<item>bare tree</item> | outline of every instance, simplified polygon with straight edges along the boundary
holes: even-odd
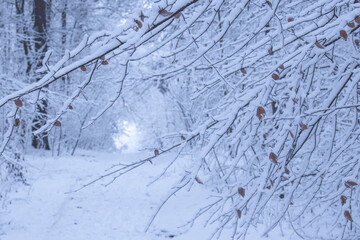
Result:
[[[44,57],[47,50],[46,35],[46,25],[47,27],[46,19],[47,21],[46,12],[46,4],[44,0],[34,0],[34,27],[36,36],[34,40],[35,40],[35,50],[37,54],[38,60],[38,67],[41,67],[41,61]],[[36,111],[35,116],[33,121],[32,130],[34,132],[40,128],[46,123],[47,115],[47,109],[48,105],[47,101],[46,96],[41,96],[36,105]],[[41,133],[37,135],[33,134],[32,145],[35,148],[44,148],[48,151],[50,149],[48,137],[45,133]],[[36,81],[40,81],[39,77]]]

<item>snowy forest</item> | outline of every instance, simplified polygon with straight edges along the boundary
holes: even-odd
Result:
[[[360,80],[360,0],[71,0],[0,0],[0,239],[59,239],[200,240],[218,239],[222,240],[291,239],[360,240]]]

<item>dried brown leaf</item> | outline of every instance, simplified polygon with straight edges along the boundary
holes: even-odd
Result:
[[[159,12],[159,14],[165,17],[172,15],[172,12],[170,12],[164,9],[160,9]]]
[[[274,73],[273,75],[272,73],[272,77],[274,80],[278,80],[279,79],[279,75],[278,75]]]
[[[105,55],[104,55],[99,58],[103,61],[105,60]]]
[[[347,32],[345,30],[341,30],[340,32],[340,36],[345,40],[347,40],[348,36]]]
[[[107,61],[103,61],[102,64],[103,65],[108,65],[108,62]]]
[[[140,17],[141,21],[144,22],[145,16],[143,13],[144,12],[141,12]]]
[[[316,40],[315,44],[318,48],[323,49],[325,48],[317,41]]]
[[[352,222],[353,220],[349,211],[347,209],[344,213],[345,218],[350,221]]]
[[[239,189],[238,187],[238,192],[243,198],[245,195],[245,189],[241,187]]]
[[[355,42],[355,44],[358,48],[360,44],[360,40],[356,39]]]
[[[15,120],[14,126],[17,127],[20,125],[20,120],[21,119],[17,118]]]
[[[248,72],[244,69],[246,68],[242,68],[240,69],[243,74],[246,74]]]
[[[300,128],[303,130],[304,130],[308,129],[307,125],[303,124],[304,123],[299,123]]]
[[[343,205],[345,205],[347,200],[347,197],[342,195],[340,198],[342,206]]]
[[[160,154],[158,149],[155,149],[154,151],[154,155],[157,156]]]
[[[256,115],[259,119],[260,121],[262,118],[264,114],[265,116],[265,112],[266,113],[264,108],[260,106],[257,108],[257,112]]]
[[[226,132],[226,134],[230,135],[228,134],[232,133],[233,130],[232,127],[229,127]]]
[[[135,19],[134,21],[140,29],[141,28],[142,28],[143,25],[142,25],[141,21]]]
[[[346,181],[345,184],[346,187],[349,188],[359,185],[355,182],[353,181]]]
[[[355,23],[354,22],[350,22],[347,24],[350,28],[354,28],[355,27]]]
[[[179,19],[181,17],[181,13],[179,12],[180,13],[177,13],[173,16],[177,19]]]
[[[265,134],[267,133],[263,134],[264,141],[265,140],[267,139],[267,134]]]
[[[274,164],[278,164],[277,159],[277,155],[275,153],[271,152],[269,156],[269,158]]]
[[[282,70],[284,70],[284,68],[285,70],[284,65],[280,65],[279,69],[280,68]]]
[[[71,110],[74,108],[72,107],[74,106],[70,105],[67,107]]]
[[[271,9],[272,7],[272,3],[270,1],[266,1],[266,2],[270,7]]]
[[[236,210],[238,218],[241,218],[241,213],[242,215],[241,210],[238,209]]]
[[[294,18],[293,17],[289,17],[288,20],[288,22],[293,22],[294,20]]]
[[[360,24],[360,16],[356,16],[354,20],[355,20],[356,23]]]
[[[23,106],[23,102],[19,99],[18,99],[14,101],[16,106],[18,107],[22,107]]]
[[[200,184],[204,184],[203,183],[198,177],[195,177],[195,181]]]
[[[60,127],[61,126],[62,126],[61,122],[57,120],[56,122],[55,120],[54,126]]]

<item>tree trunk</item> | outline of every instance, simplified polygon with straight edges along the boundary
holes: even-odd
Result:
[[[37,63],[37,67],[41,67],[41,62],[47,50],[46,37],[46,4],[44,0],[34,0],[34,12],[33,10],[34,18],[34,30],[36,35],[35,38],[35,50],[37,54],[38,59]],[[32,129],[33,132],[37,130],[43,126],[46,122],[47,118],[47,109],[48,103],[46,97],[42,96],[37,102],[36,107],[36,111],[35,116],[33,120]],[[38,135],[33,134],[32,143],[33,148],[43,148],[49,150],[50,148],[47,133],[42,133]],[[41,79],[37,78],[37,81]]]

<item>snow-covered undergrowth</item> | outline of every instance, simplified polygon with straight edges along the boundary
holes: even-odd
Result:
[[[203,185],[194,185],[189,192],[185,191],[179,192],[165,204],[147,232],[145,230],[152,216],[174,183],[190,162],[184,158],[159,180],[149,185],[162,171],[168,162],[170,157],[162,157],[152,164],[147,164],[122,176],[110,184],[112,178],[106,178],[81,190],[75,191],[84,185],[109,171],[109,167],[115,164],[132,162],[143,158],[145,154],[108,154],[82,151],[73,157],[67,156],[55,158],[43,155],[36,154],[26,157],[29,161],[28,171],[28,186],[21,187],[10,195],[11,201],[1,215],[2,231],[1,240],[16,240],[20,239],[35,240],[78,240],[82,239],[93,240],[119,239],[138,240],[155,240],[168,239],[197,240],[208,239],[212,233],[211,224],[208,228],[204,228],[205,218],[201,218],[193,225],[184,225],[195,214],[198,209],[206,204],[209,194]],[[298,239],[296,235],[285,227],[277,229],[267,238],[260,237],[263,227],[259,226],[257,230],[252,229],[246,239]],[[220,239],[231,239],[226,234]]]

